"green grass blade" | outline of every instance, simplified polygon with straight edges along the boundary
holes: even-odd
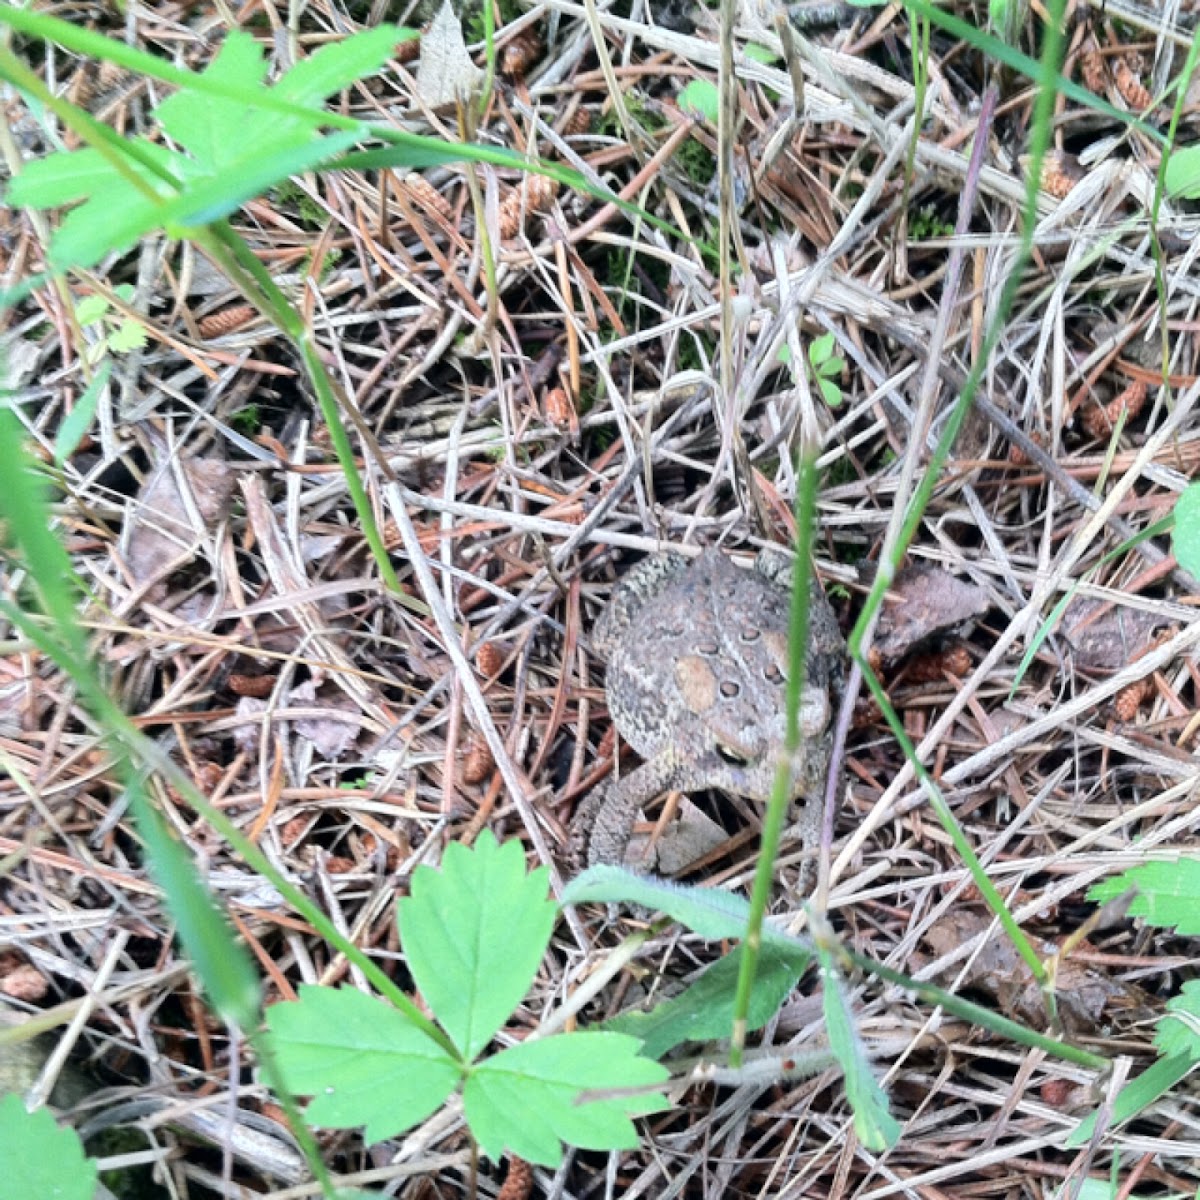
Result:
[[[127,791],[154,875],[163,891],[166,907],[175,924],[177,936],[212,1005],[225,1020],[244,1030],[253,1030],[258,1022],[260,992],[258,979],[247,950],[234,935],[230,925],[199,878],[190,853],[169,832],[164,821],[146,795],[140,780],[135,777],[128,782]]]
[[[731,1040],[730,1065],[736,1069],[741,1066],[758,954],[762,946],[763,921],[770,896],[782,833],[792,798],[791,774],[800,746],[800,704],[805,681],[806,653],[808,642],[810,557],[817,485],[815,446],[806,443],[801,450],[795,497],[797,539],[789,619],[789,668],[787,685],[784,748],[764,817],[759,858],[756,868],[734,1006]]]
[[[1180,1056],[1160,1059],[1139,1075],[1128,1081],[1118,1094],[1112,1108],[1110,1125],[1118,1125],[1140,1113],[1164,1095],[1193,1071],[1197,1065],[1195,1059]],[[1064,1148],[1071,1149],[1086,1145],[1093,1136],[1099,1114],[1094,1112],[1077,1126],[1066,1139]]]

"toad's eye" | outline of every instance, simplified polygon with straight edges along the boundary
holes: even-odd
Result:
[[[721,759],[730,766],[741,768],[748,766],[750,761],[746,755],[731,747],[718,743],[716,747],[716,752]]]

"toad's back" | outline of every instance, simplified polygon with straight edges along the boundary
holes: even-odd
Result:
[[[609,707],[619,730],[642,757],[652,757],[670,744],[685,758],[691,742],[724,743],[753,758],[782,741],[787,653],[788,595],[756,571],[738,568],[722,552],[711,548],[689,565],[674,569],[660,568],[643,589],[639,604],[628,603],[625,629],[613,633],[606,685]]]

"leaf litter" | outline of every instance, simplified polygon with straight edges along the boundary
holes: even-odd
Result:
[[[469,177],[460,164],[299,176],[234,210],[233,221],[280,285],[303,295],[315,343],[371,432],[355,448],[403,583],[429,616],[383,593],[292,347],[262,321],[202,324],[242,303],[200,254],[153,234],[95,268],[112,286],[132,281],[149,339],[116,362],[98,414],[57,478],[61,534],[91,594],[86,617],[112,685],[149,735],[384,963],[396,954],[393,900],[419,863],[487,825],[563,872],[571,811],[608,770],[601,669],[587,635],[617,573],[664,543],[721,541],[740,552],[787,539],[797,433],[817,434],[823,451],[817,567],[847,623],[857,612],[887,527],[964,377],[1008,263],[1023,195],[1029,92],[1013,83],[976,176],[968,165],[988,78],[978,51],[935,30],[931,86],[906,185],[910,26],[900,12],[828,6],[786,53],[762,17],[752,35],[769,53],[739,56],[739,237],[754,274],[739,294],[735,344],[722,350],[714,258],[716,129],[676,105],[689,83],[715,84],[719,54],[712,13],[526,12],[500,24],[502,44],[536,25],[536,46],[513,55],[476,140],[571,165],[662,219],[653,226],[580,192],[538,192],[509,167],[477,167],[482,221],[507,224],[490,301]],[[899,676],[892,699],[1000,885],[1019,885],[1021,925],[1051,953],[1088,918],[1087,887],[1142,848],[1171,856],[1194,841],[1194,792],[1163,764],[1195,756],[1196,634],[1188,589],[1156,536],[1131,546],[1200,467],[1189,208],[1170,198],[1159,213],[1170,396],[1149,368],[1161,349],[1148,214],[1157,151],[1146,135],[1068,97],[1039,202],[1038,256],[996,351],[980,405],[933,496],[876,642],[889,661],[953,634],[969,657],[966,672]],[[5,634],[0,732],[6,756],[0,854],[20,853],[3,885],[10,926],[6,979],[35,966],[52,988],[33,1008],[77,1000],[105,970],[108,1001],[74,1035],[76,1056],[102,1065],[95,1105],[152,1082],[172,1117],[173,1169],[195,1194],[217,1194],[198,1118],[217,1099],[239,1184],[262,1191],[299,1170],[279,1114],[252,1089],[226,1095],[237,1050],[195,1003],[98,744],[55,667]],[[789,1080],[753,1094],[691,1089],[613,1167],[622,1194],[1043,1194],[1082,1170],[1064,1143],[1090,1077],[908,1003],[892,990],[866,985],[851,994],[852,1015],[904,1128],[897,1151],[860,1154],[836,1079]],[[908,970],[982,935],[983,904],[955,892],[962,868],[911,787],[902,754],[880,723],[851,732],[836,831],[829,917],[844,939]],[[1123,919],[1065,958],[1058,978],[1080,1043],[1149,1064],[1153,1027],[1190,961],[1189,940]],[[63,314],[28,301],[8,316],[15,397],[32,444],[49,449],[89,378]],[[467,16],[466,59],[433,34],[414,75],[394,61],[360,81],[330,80],[334,108],[366,119],[454,132],[454,113],[423,117],[479,68],[478,26]],[[1180,70],[1184,24],[1127,5],[1074,17],[1100,53],[1097,91],[1126,108],[1135,38],[1148,91]],[[244,889],[224,896],[280,999],[311,978],[347,983],[346,964],[275,905]],[[1143,1187],[1195,1192],[1198,1137],[1189,1107],[1165,1104],[1111,1135],[1092,1171],[1139,1159]],[[176,6],[123,18],[77,2],[58,13],[158,51],[169,22],[171,49],[201,71],[217,61],[225,32],[218,14]],[[36,64],[48,81],[117,128],[150,136],[148,91],[48,46]],[[560,933],[516,1019],[532,1028],[584,977],[620,933],[591,912]],[[460,1128],[436,1115],[389,1161],[405,1196],[462,1184],[470,1155]],[[704,878],[738,887],[755,862],[754,807],[698,796],[707,829]],[[257,38],[268,82],[352,27],[339,6],[308,4],[286,36]],[[992,941],[967,975],[941,978],[1031,1022],[1039,1009],[1005,944]],[[830,331],[846,364],[836,410],[785,367]],[[653,942],[646,992],[659,997],[706,960],[704,945],[672,934]],[[162,804],[213,879],[249,876],[176,796]],[[30,273],[48,252],[33,218],[13,209],[0,230],[5,269]],[[822,1029],[802,995],[763,1049],[819,1045]],[[958,196],[978,190],[961,289],[947,282]],[[54,143],[15,98],[9,124],[29,160]],[[562,1177],[571,1194],[600,1194],[605,1164],[580,1155]],[[1069,589],[1082,590],[1021,672],[1021,655]],[[1153,682],[1126,723],[1106,699],[1139,680]],[[797,864],[785,854],[774,910],[794,914]],[[338,1144],[347,1171],[378,1162],[353,1138]],[[1146,400],[1086,427],[1140,379]],[[273,697],[244,706],[247,674],[268,680]],[[465,776],[459,757],[483,743],[491,766]],[[593,1020],[620,1008],[629,980],[598,1000]],[[736,396],[719,394],[723,355],[732,356]],[[479,669],[481,647],[500,644],[506,665]],[[790,104],[792,71],[806,79],[803,113]],[[336,719],[296,715],[299,702],[337,709]],[[550,1176],[532,1172],[533,1194],[557,1194]],[[411,566],[418,555],[434,574],[430,591]],[[394,479],[409,523],[387,504]],[[114,935],[137,939],[110,963]]]

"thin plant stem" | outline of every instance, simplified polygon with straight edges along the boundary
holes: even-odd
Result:
[[[1039,983],[1048,1011],[1053,1014],[1056,1008],[1048,974],[1038,954],[1016,922],[955,819],[952,810],[916,752],[878,677],[871,669],[863,653],[863,639],[920,524],[1000,338],[1031,255],[1042,166],[1051,136],[1055,89],[1062,53],[1065,0],[1051,0],[1038,75],[1038,91],[1034,108],[1026,198],[1020,240],[1014,263],[1004,282],[998,304],[980,350],[910,502],[889,560],[881,563],[863,609],[849,637],[850,652],[861,667],[867,686],[926,792],[933,811],[967,865],[986,902],[999,919],[1016,949]]]
[[[817,486],[816,448],[810,441],[801,446],[795,501],[796,543],[789,622],[789,669],[787,689],[784,752],[778,767],[763,821],[761,846],[752,889],[746,935],[742,947],[734,1004],[730,1063],[735,1069],[742,1065],[752,987],[762,944],[762,930],[785,820],[791,802],[793,766],[800,750],[799,712],[805,682],[806,648],[808,643],[810,558]]]

